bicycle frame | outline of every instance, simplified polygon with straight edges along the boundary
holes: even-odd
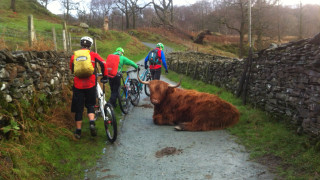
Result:
[[[125,80],[124,81],[123,73],[121,77],[122,81],[123,84],[126,89],[125,94],[126,92],[125,96],[127,100],[128,96],[128,88],[127,84],[129,80],[130,79],[131,79],[129,74],[128,73],[128,71],[124,72],[127,74],[127,76]]]
[[[141,75],[139,76],[142,81],[145,81],[147,76],[149,73],[149,69],[147,69],[149,68],[145,69]],[[142,90],[143,84],[139,82],[138,86],[139,85],[140,92],[142,92]]]
[[[99,106],[100,112],[105,121],[107,120],[105,115],[104,108],[105,104],[107,103],[104,96],[104,89],[103,92],[98,82],[96,86],[97,93],[97,97],[99,102]],[[104,86],[103,88],[105,88]]]

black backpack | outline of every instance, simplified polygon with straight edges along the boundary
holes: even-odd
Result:
[[[154,49],[150,51],[149,54],[148,59],[150,63],[150,65],[155,65],[159,63],[158,50],[160,49]]]

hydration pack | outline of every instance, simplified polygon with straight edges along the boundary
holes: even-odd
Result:
[[[73,60],[74,68],[74,73],[76,77],[81,78],[86,78],[90,77],[93,73],[94,72],[94,68],[91,61],[90,50],[78,50],[74,52],[74,62]]]
[[[107,76],[112,78],[116,76],[117,74],[118,68],[120,61],[120,57],[119,55],[111,54],[109,55],[108,56],[106,60],[105,71],[105,73],[103,74],[107,75]]]
[[[148,59],[150,63],[150,65],[155,65],[160,64],[158,54],[159,49],[154,49],[150,51],[149,54]]]

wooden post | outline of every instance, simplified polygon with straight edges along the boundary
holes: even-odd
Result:
[[[66,47],[65,51],[69,51],[69,41],[67,27],[66,23],[64,20],[63,25],[64,34],[66,42],[64,43],[66,43]]]
[[[28,26],[29,42],[29,47],[32,47],[34,39],[35,39],[34,27],[33,20],[33,15],[29,15],[28,18]]]
[[[63,47],[65,52],[67,51],[67,43],[66,40],[67,42],[66,35],[66,31],[64,30],[62,30],[63,43]]]
[[[98,53],[97,52],[96,40],[95,36],[93,40],[94,46],[94,52]]]
[[[57,45],[56,36],[56,32],[54,27],[52,27],[53,43],[54,43],[54,50],[57,51]]]
[[[195,71],[194,69],[193,79],[197,78],[196,77],[197,70],[198,66],[198,62],[196,60]]]
[[[188,72],[190,61],[190,59],[187,64],[186,72],[186,76],[188,76]]]
[[[208,83],[209,81],[209,76],[208,78],[210,64],[209,61],[206,69],[206,74],[205,78],[206,76],[206,81],[204,81]]]
[[[69,48],[68,48],[71,53],[72,49],[72,42],[71,33],[69,31],[68,35],[69,41]]]

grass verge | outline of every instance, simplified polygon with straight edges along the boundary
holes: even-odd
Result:
[[[275,118],[268,114],[258,109],[253,108],[249,105],[242,105],[241,99],[237,98],[231,93],[225,90],[212,85],[206,84],[204,82],[198,81],[186,76],[170,71],[170,73],[165,76],[174,81],[178,82],[180,77],[182,77],[182,82],[181,86],[185,89],[193,89],[204,92],[215,94],[236,106],[240,110],[241,115],[239,123],[233,127],[226,129],[232,134],[238,137],[238,143],[239,143],[245,146],[250,155],[251,160],[261,163],[269,167],[270,171],[278,175],[277,179],[319,179],[320,167],[320,143],[312,145],[307,136],[300,136],[295,133],[295,129],[284,119]]]

